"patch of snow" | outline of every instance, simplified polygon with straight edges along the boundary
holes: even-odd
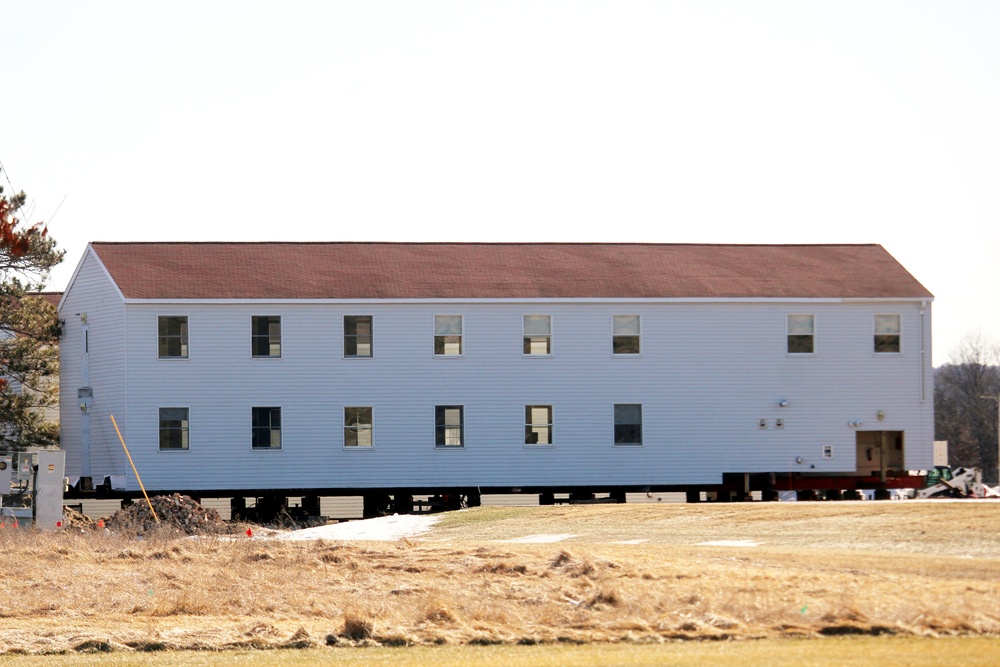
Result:
[[[398,515],[394,515],[362,520],[357,520],[282,533],[274,535],[274,539],[291,540],[355,540],[392,541],[407,537],[413,537],[428,532],[441,517],[428,515]]]
[[[551,543],[558,542],[577,536],[573,534],[540,534],[536,535],[531,535],[508,540],[502,540],[503,542],[522,543]]]
[[[737,547],[754,547],[759,546],[759,543],[751,540],[720,540],[716,541],[710,541],[697,543],[698,546],[714,546]]]

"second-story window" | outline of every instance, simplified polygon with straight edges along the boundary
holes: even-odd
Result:
[[[900,316],[896,314],[889,315],[874,315],[874,353],[899,353],[901,350],[901,327]]]
[[[158,316],[158,358],[188,358],[188,316]]]
[[[792,354],[812,354],[814,351],[814,315],[787,315],[787,353]]]
[[[640,315],[615,315],[613,318],[613,354],[619,355],[640,354]]]
[[[523,355],[551,355],[551,315],[523,315]]]
[[[373,357],[373,319],[371,315],[344,315],[344,357]]]
[[[251,324],[251,344],[253,357],[281,357],[281,316],[253,316]]]
[[[463,315],[434,315],[434,354],[442,356],[457,356],[463,354]]]

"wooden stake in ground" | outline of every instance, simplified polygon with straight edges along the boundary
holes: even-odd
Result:
[[[120,432],[119,428],[113,415],[110,415],[111,420],[135,475],[152,514],[158,525],[160,522],[142,482],[140,477],[128,450],[125,442]]]

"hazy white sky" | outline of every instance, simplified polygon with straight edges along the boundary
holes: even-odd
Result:
[[[0,98],[0,159],[13,186],[29,192],[33,221],[44,220],[68,254],[52,285],[63,289],[88,241],[171,240],[597,241],[744,243],[881,243],[937,296],[934,305],[934,363],[943,363],[959,338],[973,329],[1000,339],[1000,1],[948,2],[588,1],[406,2],[6,2],[0,16],[3,94]]]

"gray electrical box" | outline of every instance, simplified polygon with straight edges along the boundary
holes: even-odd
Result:
[[[35,472],[33,505],[34,509],[34,524],[36,528],[43,530],[51,530],[62,527],[65,462],[65,452],[61,450],[38,450],[37,455],[37,468]]]
[[[32,477],[33,454],[29,452],[19,452],[16,454],[17,458],[17,468],[16,479],[19,481],[30,481]]]
[[[43,530],[55,530],[63,525],[63,496],[65,489],[65,451],[41,449],[30,452],[0,452],[0,515],[5,522],[15,519],[18,526],[33,527]]]

